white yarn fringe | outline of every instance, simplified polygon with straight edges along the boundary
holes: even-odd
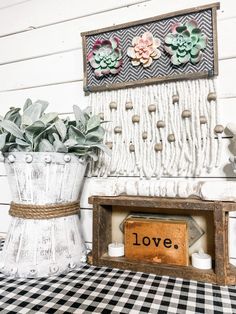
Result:
[[[214,128],[217,124],[217,106],[216,101],[207,101],[208,93],[216,92],[215,85],[212,79],[201,79],[166,83],[134,88],[111,91],[92,93],[88,98],[94,114],[99,114],[103,113],[105,121],[110,121],[103,125],[106,130],[104,142],[112,142],[112,155],[111,159],[102,152],[98,162],[92,163],[89,168],[88,176],[137,176],[149,178],[154,177],[159,178],[164,175],[173,176],[200,176],[205,169],[209,172],[220,164],[221,146],[221,134],[218,134],[218,140],[215,140]],[[181,113],[185,110],[189,110],[192,115],[188,118],[183,118]],[[156,123],[161,120],[165,122],[165,128],[157,128]],[[162,144],[162,151],[154,151],[155,144]],[[200,116],[206,116],[207,124],[200,124]],[[167,137],[174,133],[175,141],[170,143]],[[134,115],[139,116],[139,122],[131,122]],[[117,108],[110,109],[110,102],[116,102]],[[156,105],[156,111],[149,111],[149,105]],[[173,103],[173,95],[178,95],[179,101]],[[132,103],[133,109],[126,109],[126,103]],[[114,133],[116,127],[121,127],[121,133]],[[134,145],[134,151],[130,151],[130,144]],[[143,138],[144,131],[148,137]]]

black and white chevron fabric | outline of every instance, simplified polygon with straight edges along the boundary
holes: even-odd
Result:
[[[128,28],[107,32],[101,34],[88,36],[86,38],[86,47],[87,53],[91,51],[94,43],[98,39],[108,39],[112,36],[117,36],[120,40],[120,47],[123,52],[123,64],[120,73],[116,75],[110,75],[100,78],[95,78],[94,71],[87,61],[87,85],[92,87],[127,82],[133,82],[140,80],[157,77],[169,76],[178,74],[202,72],[203,71],[212,71],[214,68],[213,34],[212,25],[212,13],[211,9],[203,11],[165,19],[142,25],[134,26]],[[170,60],[170,56],[164,51],[164,38],[170,31],[171,25],[179,22],[184,23],[191,19],[195,19],[203,33],[207,35],[208,39],[208,43],[207,47],[203,52],[203,58],[199,64],[193,65],[190,63],[177,67],[172,64]],[[134,67],[131,63],[130,59],[127,55],[127,49],[131,44],[133,37],[140,36],[146,31],[150,31],[154,37],[158,37],[161,41],[161,45],[159,48],[161,51],[161,57],[153,62],[150,67],[146,68],[139,66]]]

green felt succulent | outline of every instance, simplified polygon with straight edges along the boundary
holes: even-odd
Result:
[[[207,35],[203,34],[196,21],[194,20],[190,20],[183,24],[177,23],[171,26],[171,32],[166,35],[165,40],[165,51],[171,55],[171,61],[174,65],[178,66],[185,63],[190,62],[193,64],[200,62],[202,57],[202,50],[206,49],[207,43]]]
[[[108,153],[111,153],[107,146],[102,143],[105,131],[101,125],[100,115],[91,115],[90,109],[86,108],[83,112],[77,105],[73,105],[74,116],[74,120],[67,119],[61,119],[56,112],[44,113],[49,103],[39,100],[34,103],[28,98],[24,106],[22,116],[20,113],[20,108],[11,108],[4,117],[0,117],[0,149],[3,153],[16,151],[37,152],[52,152],[73,153],[78,156],[90,157],[97,161],[99,149]]]
[[[122,52],[120,48],[119,47],[119,39],[116,37],[112,37],[108,40],[104,39],[105,40],[96,40],[96,41],[93,46],[92,51],[88,53],[87,59],[94,71],[95,76],[99,78],[109,74],[113,74],[114,75],[119,73],[121,68],[122,62]]]

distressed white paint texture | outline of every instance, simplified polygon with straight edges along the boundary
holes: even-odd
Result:
[[[65,113],[71,113],[73,104],[77,104],[84,108],[87,101],[82,89],[82,60],[80,32],[136,20],[190,7],[216,2],[215,0],[191,0],[145,1],[123,0],[89,1],[84,2],[82,6],[80,1],[72,0],[69,5],[67,0],[49,0],[45,1],[29,0],[2,0],[0,4],[0,47],[0,114],[4,114],[10,106],[22,106],[26,98],[30,96],[33,100],[44,99],[50,101],[50,110]],[[231,0],[222,0],[220,9],[217,13],[218,19],[219,59],[218,97],[219,119],[224,126],[230,121],[235,122],[236,112],[236,95],[235,84],[236,62],[236,45],[232,30],[236,28],[236,2]],[[91,240],[92,224],[91,211],[87,211],[91,206],[88,202],[87,197],[92,194],[114,194],[117,188],[122,194],[126,189],[131,193],[139,178],[130,177],[116,178],[112,177],[108,179],[96,178],[86,179],[81,200],[81,206],[85,211],[82,219],[88,226],[84,230],[89,246]],[[199,178],[163,178],[161,185],[165,186],[166,181],[177,182],[183,181],[183,194],[186,184],[196,186],[203,181],[228,181],[235,177],[228,160],[232,152],[230,148],[230,141],[227,137],[223,142],[223,153],[221,166],[210,175],[206,173]],[[7,207],[11,199],[10,192],[5,175],[4,167],[0,163],[0,232],[6,232],[9,222]],[[145,190],[152,190],[153,180],[143,183]],[[236,234],[235,227],[232,232]]]
[[[85,260],[85,250],[84,241],[81,235],[81,229],[78,214],[74,214],[69,216],[49,219],[25,219],[16,217],[12,217],[11,222],[1,256],[0,261],[0,271],[9,276],[20,277],[42,277],[65,272],[80,266],[81,262]],[[15,152],[5,156],[5,163],[8,177],[12,193],[12,198],[15,203],[24,204],[46,205],[49,204],[60,204],[77,201],[83,180],[87,163],[72,154],[54,153],[30,153]],[[27,162],[30,156],[33,162]]]

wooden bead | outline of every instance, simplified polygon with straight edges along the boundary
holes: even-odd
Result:
[[[98,114],[101,120],[104,120],[104,114],[105,113],[101,112]]]
[[[157,152],[162,151],[163,150],[163,146],[162,143],[157,143],[156,145],[155,143],[154,150]]]
[[[182,118],[190,118],[191,116],[191,111],[189,110],[184,110],[182,113]]]
[[[151,112],[155,112],[156,110],[156,106],[154,105],[150,105],[148,106],[148,110],[151,114]]]
[[[157,128],[164,128],[165,126],[165,122],[162,120],[157,121],[157,125],[156,123]]]
[[[135,150],[135,148],[134,144],[130,144],[129,148],[130,152],[134,152]]]
[[[200,116],[200,124],[206,124],[207,123],[207,119],[206,116]]]
[[[146,131],[145,130],[142,134],[142,139],[145,140],[147,139],[148,135]]]
[[[221,133],[223,133],[224,129],[225,128],[221,125],[216,125],[214,129],[214,131],[216,134]]]
[[[174,142],[175,141],[175,137],[174,134],[169,134],[167,138],[169,142]]]
[[[130,110],[133,109],[133,105],[131,101],[127,101],[129,102],[126,102],[125,107],[126,110]]]
[[[113,145],[113,143],[111,142],[107,142],[105,143],[108,148],[112,149]]]
[[[114,132],[115,134],[119,134],[122,133],[122,128],[119,126],[118,126],[114,128]]]
[[[207,99],[210,103],[210,101],[215,101],[216,99],[216,93],[214,92],[210,92],[207,97]]]
[[[174,105],[176,103],[179,102],[179,95],[175,94],[177,95],[173,95],[172,97],[172,101]]]
[[[140,119],[141,118],[137,115],[134,115],[132,118],[132,122],[135,123],[139,123]]]
[[[111,103],[110,101],[109,107],[112,111],[112,109],[117,109],[117,103],[112,101]]]

